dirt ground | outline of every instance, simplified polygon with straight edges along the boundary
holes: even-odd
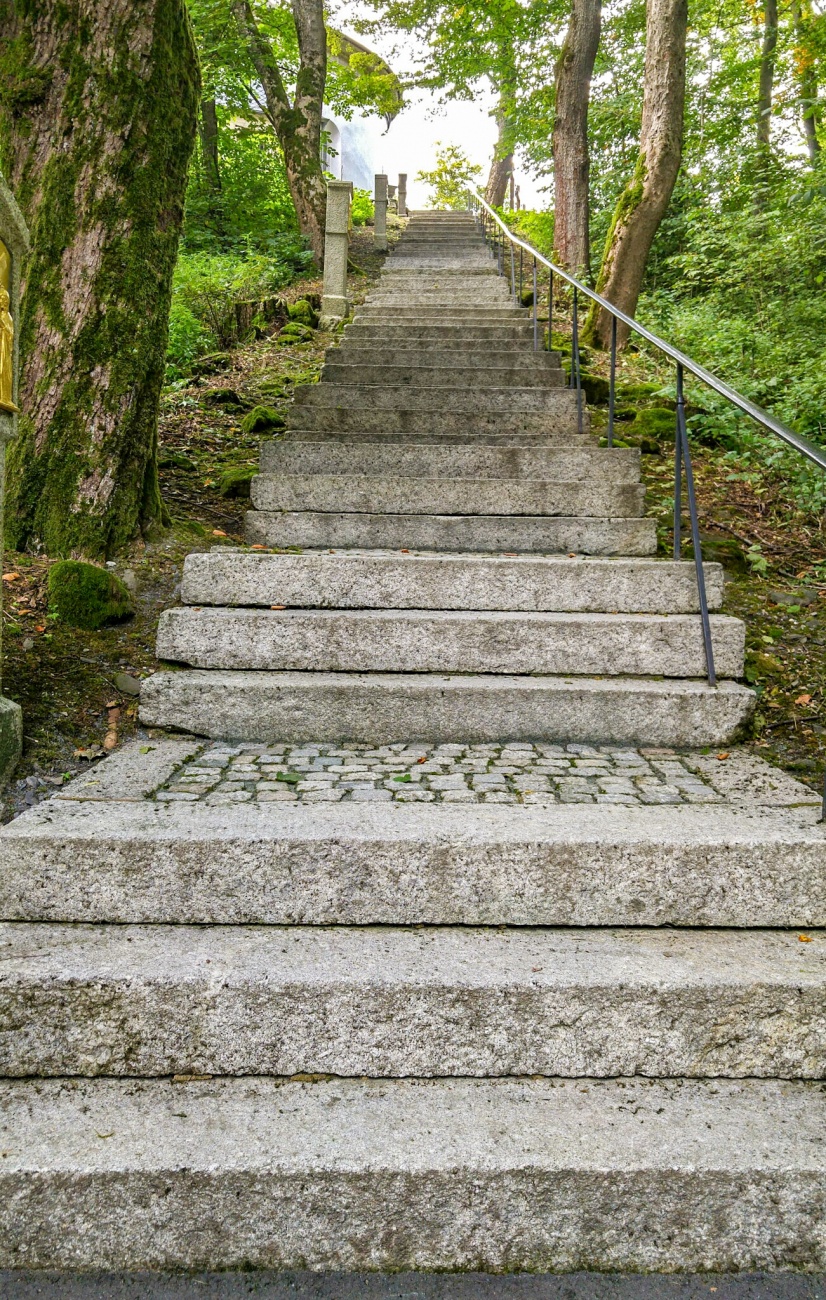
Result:
[[[155,630],[161,611],[176,601],[186,554],[243,541],[244,498],[221,496],[220,479],[229,468],[256,467],[260,434],[242,435],[239,416],[211,407],[204,400],[213,388],[235,389],[244,399],[285,411],[295,385],[315,381],[333,335],[317,331],[310,341],[287,347],[278,345],[277,333],[253,339],[233,353],[229,369],[170,388],[164,395],[160,423],[160,471],[163,496],[174,522],[159,541],[137,540],[111,567],[135,591],[136,615],[126,623],[88,633],[63,625],[50,615],[47,594],[48,558],[7,551],[4,562],[4,693],[21,704],[24,713],[25,753],[0,810],[3,821],[48,795],[55,787],[136,732],[138,681],[158,668],[154,653]],[[702,530],[713,552],[716,538],[732,558],[724,610],[747,621],[748,677],[760,696],[752,745],[758,753],[820,788],[826,764],[826,728],[822,709],[826,677],[826,525],[796,508],[780,479],[744,473],[718,450],[696,447],[694,454]],[[669,522],[673,477],[670,448],[664,446],[661,454],[642,457],[650,511],[658,518],[661,553],[670,553]],[[358,231],[353,239],[351,287],[355,298],[362,298],[381,264],[367,231]],[[316,280],[290,286],[291,300],[321,290]],[[628,368],[645,377],[644,363],[629,359]]]

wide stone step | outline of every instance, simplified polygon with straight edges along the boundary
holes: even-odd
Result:
[[[303,511],[273,512],[250,510],[245,518],[247,541],[276,547],[400,549],[451,552],[557,553],[614,556],[647,556],[656,553],[656,525],[652,518],[608,519],[554,516],[405,514]]]
[[[460,610],[530,610],[645,613],[693,613],[699,610],[694,563],[653,560],[451,554],[442,555],[360,551],[277,554],[233,551],[218,547],[207,553],[191,553],[185,558],[181,597],[187,605],[319,607]],[[708,605],[717,610],[722,602],[723,574],[720,564],[704,565]]]
[[[688,747],[730,743],[741,734],[755,709],[753,692],[727,680],[712,688],[700,680],[496,675],[490,674],[444,676],[433,673],[362,673],[213,671],[191,670],[157,673],[143,683],[140,716],[145,725],[167,727],[225,739],[279,741],[354,741],[376,744],[416,739],[452,743],[461,738],[481,743],[511,739],[613,744],[636,743]]]
[[[232,1269],[565,1271],[583,1269],[640,1272],[821,1269],[826,1259],[821,1233],[826,1112],[820,1085],[757,1080],[688,1082],[505,1080],[407,1081],[226,1079],[182,1085],[163,1080],[7,1082],[0,1089],[7,1157],[0,1168],[0,1265],[48,1269]],[[24,1257],[19,1244],[20,1224],[26,1223]]]
[[[406,340],[403,346],[373,339],[362,345],[359,340],[346,338],[340,346],[327,350],[325,376],[330,365],[362,367],[372,371],[386,367],[404,369],[411,367],[454,371],[472,367],[478,375],[491,370],[513,375],[518,383],[522,376],[533,374],[545,377],[549,371],[556,373],[560,368],[559,353],[533,350],[530,346],[509,349],[504,345],[469,340],[462,344],[456,339],[449,343],[423,340]],[[530,339],[524,339],[523,343],[529,345]]]
[[[528,352],[526,361],[521,358],[513,365],[499,368],[490,363],[486,366],[475,366],[461,358],[454,364],[411,364],[395,365],[351,363],[346,359],[325,362],[321,375],[322,383],[354,387],[387,385],[389,391],[402,390],[402,399],[406,389],[429,390],[440,388],[500,390],[514,384],[517,392],[535,388],[563,387],[566,383],[565,374],[559,366],[536,365],[532,354]]]
[[[465,413],[415,409],[366,409],[360,405],[332,406],[302,404],[290,406],[286,413],[288,436],[298,436],[298,432],[327,434],[356,432],[367,436],[412,436],[416,442],[426,438],[465,441],[472,444],[492,439],[524,445],[527,438],[553,443],[564,438],[564,445],[573,447],[596,446],[595,441],[588,432],[590,416],[586,408],[583,414],[583,435],[577,434],[576,393],[566,389],[555,389],[553,409],[540,413],[506,411]]]
[[[409,322],[415,324],[432,322],[448,324],[452,323],[485,325],[511,321],[528,322],[533,319],[525,308],[504,305],[498,306],[479,304],[464,307],[394,306],[390,304],[366,304],[357,306],[353,319],[355,323],[385,321],[389,324]]]
[[[401,409],[407,412],[464,412],[470,419],[485,413],[546,413],[554,411],[563,395],[567,405],[568,391],[562,385],[562,375],[560,371],[560,384],[549,388],[512,387],[502,384],[498,387],[461,388],[423,387],[387,387],[380,383],[370,384],[331,382],[297,386],[294,391],[294,402],[299,405],[333,408],[353,406],[363,410],[386,410]]]
[[[614,802],[521,804],[409,803],[162,803],[150,794],[204,744],[193,738],[128,746],[52,799],[0,828],[0,918],[11,921],[188,924],[582,926],[797,927],[808,936],[808,927],[826,926],[825,833],[817,795],[754,759],[732,777],[736,802],[631,807]],[[185,673],[180,678],[236,680],[234,674]]]
[[[265,927],[72,926],[0,923],[3,954],[2,1001],[10,1024],[0,1040],[1,1076],[328,1075],[356,1078],[486,1076],[766,1078],[821,1079],[826,1069],[824,934],[803,951],[796,931],[539,930]],[[36,1006],[37,1016],[14,1013]]]
[[[542,482],[525,479],[447,479],[324,473],[289,476],[277,474],[256,476],[251,483],[252,504],[257,511],[320,511],[329,513],[451,515],[545,516],[613,518],[639,518],[644,513],[644,488],[639,483],[583,482]]]
[[[503,447],[458,445],[448,446],[431,443],[393,444],[337,441],[329,444],[301,442],[283,438],[262,443],[261,463],[262,473],[279,475],[342,474],[405,478],[490,479],[537,480],[577,483],[582,486],[592,482],[638,484],[640,475],[640,452],[634,448]]]
[[[627,614],[373,609],[369,610],[174,608],[161,613],[156,644],[157,658],[198,668],[361,673],[455,673],[575,675],[701,677],[707,670],[699,615]],[[736,678],[742,675],[745,627],[741,621],[721,615],[710,616],[715,663],[719,678]]]
[[[391,311],[397,307],[409,310],[420,306],[439,309],[446,308],[471,310],[478,306],[484,308],[514,306],[513,297],[500,280],[469,289],[448,287],[408,289],[390,289],[370,294],[364,301],[362,307],[386,306]]]
[[[366,346],[367,341],[385,346],[398,346],[405,342],[418,343],[429,348],[454,347],[458,344],[473,347],[477,341],[492,341],[507,349],[518,345],[522,350],[527,342],[532,349],[533,331],[530,321],[493,325],[468,326],[443,324],[432,322],[425,325],[388,323],[379,327],[366,323],[352,323],[346,329],[343,341],[354,346]]]

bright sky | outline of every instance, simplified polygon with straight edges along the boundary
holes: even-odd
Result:
[[[424,91],[408,92],[404,109],[394,121],[386,135],[381,136],[377,161],[379,170],[386,173],[392,185],[398,172],[408,173],[408,206],[415,208],[425,206],[429,192],[427,186],[414,180],[418,171],[433,169],[438,143],[458,145],[483,170],[480,178],[484,186],[492,156],[496,137],[496,126],[490,114],[494,101],[488,86],[481,85],[474,102],[454,101],[440,106],[436,94]],[[356,0],[346,0],[336,15],[343,31],[382,55],[398,75],[410,75],[415,69],[416,38],[396,36],[392,40],[358,34],[347,23],[347,18],[365,10]],[[548,199],[539,193],[536,183],[521,169],[517,158],[516,182],[520,187],[522,206],[546,208]]]

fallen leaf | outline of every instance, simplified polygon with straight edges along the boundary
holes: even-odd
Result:
[[[250,548],[252,550],[267,550],[266,546],[263,544],[253,544]]]
[[[721,752],[716,755],[718,761],[724,761],[730,757],[730,752]]]
[[[96,1136],[101,1139],[109,1139],[115,1135],[114,1131],[106,1133],[98,1132],[96,1130]]]
[[[811,694],[806,694],[804,693],[795,699],[794,703],[801,705],[807,705],[811,702],[812,698]]]
[[[568,558],[576,558],[577,554],[578,553],[568,553]]]
[[[228,535],[224,531],[216,529],[211,532],[213,536],[221,537],[225,537]]]
[[[103,747],[106,752],[110,752],[116,748],[118,743],[118,732],[113,730],[106,733],[103,743]]]
[[[273,610],[284,610],[286,607],[283,605],[272,605],[270,608]]]
[[[418,765],[419,764],[423,764],[427,761],[426,756],[422,756],[416,760]]]
[[[410,554],[409,549],[404,549],[403,547],[400,551],[401,554]]]
[[[11,582],[20,579],[20,574],[16,572],[10,572],[1,576],[3,581]]]
[[[46,625],[38,625],[34,628],[38,633],[42,633],[46,631]]]
[[[808,943],[812,942],[812,938],[806,935],[800,934],[798,936],[798,940],[804,943]]]

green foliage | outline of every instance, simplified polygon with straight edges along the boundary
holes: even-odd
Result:
[[[369,191],[355,187],[351,209],[351,219],[354,226],[362,226],[373,220],[375,214],[373,198]]]
[[[455,145],[437,142],[436,164],[432,171],[420,171],[415,178],[433,189],[429,204],[432,208],[444,210],[463,210],[467,208],[467,197],[466,182],[475,178],[481,173],[481,167],[472,163],[462,149]]]
[[[186,252],[207,251],[211,252],[256,250],[266,251],[277,245],[285,233],[297,232],[297,223],[281,152],[268,124],[255,121],[246,124],[235,119],[228,107],[218,105],[221,190],[216,194],[206,182],[203,164],[203,147],[199,143],[190,172],[182,246]]]
[[[50,612],[61,621],[71,626],[93,631],[108,623],[121,621],[134,613],[134,605],[129,591],[115,574],[98,566],[73,560],[63,560],[51,566],[48,575],[48,585]]]

